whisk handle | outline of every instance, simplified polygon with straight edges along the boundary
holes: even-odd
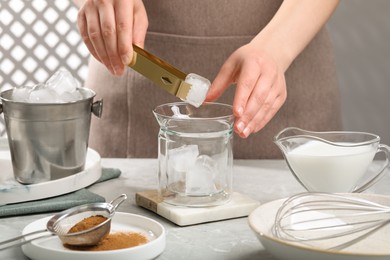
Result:
[[[383,177],[386,170],[389,166],[390,162],[390,147],[384,144],[379,144],[378,148],[377,153],[382,152],[384,153],[386,158],[382,167],[379,171],[379,172],[374,175],[373,174],[373,178],[371,178],[362,185],[361,186],[354,189],[353,192],[355,193],[359,193],[367,189],[373,185],[377,182]]]
[[[41,234],[42,234],[49,231],[46,229],[42,230],[39,230],[32,232],[19,236],[6,240],[0,242],[0,251],[8,249],[16,246],[20,246],[28,243],[35,240],[42,238],[53,236],[55,234],[50,233],[48,234],[35,237],[29,239],[25,239],[27,237],[32,235]],[[14,242],[19,240],[24,238],[24,240],[14,243]]]

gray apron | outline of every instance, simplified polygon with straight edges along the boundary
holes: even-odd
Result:
[[[213,80],[224,61],[239,47],[249,42],[273,17],[282,1],[270,0],[242,0],[238,1],[228,0],[165,0],[161,1],[151,0],[144,0],[149,20],[149,26],[145,44],[146,49],[188,73],[193,72]],[[235,135],[234,140],[234,159],[268,159],[281,158],[282,154],[273,142],[273,136],[285,127],[294,126],[309,130],[318,131],[341,130],[340,100],[330,39],[326,29],[322,29],[307,47],[296,59],[286,72],[287,92],[287,99],[284,105],[265,128],[245,139]],[[104,99],[103,117],[92,122],[89,146],[99,152],[102,157],[115,157],[156,158],[159,126],[152,113],[153,108],[161,104],[179,100],[129,68],[122,77],[112,76],[97,60],[91,59],[86,87],[94,89],[99,97]],[[217,102],[232,104],[235,89],[232,85]]]

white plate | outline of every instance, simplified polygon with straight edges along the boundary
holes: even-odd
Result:
[[[351,246],[340,251],[330,250],[326,250],[331,242],[325,240],[316,242],[315,247],[306,245],[299,243],[282,240],[274,236],[271,229],[274,223],[276,213],[279,208],[285,199],[281,199],[264,204],[253,211],[249,216],[249,225],[255,232],[258,238],[266,250],[279,259],[284,260],[298,259],[303,260],[353,260],[357,259],[362,260],[379,260],[390,259],[390,224],[380,229],[376,232],[359,242]],[[349,194],[352,196],[358,196],[369,200],[375,202],[390,206],[390,197],[386,196],[371,194]]]
[[[96,182],[100,178],[102,173],[101,168],[101,157],[97,152],[91,149],[88,149],[87,154],[85,168],[84,170],[73,175],[55,180],[35,184],[25,185],[18,183],[13,176],[13,172],[11,158],[8,146],[8,142],[6,138],[0,138],[0,205],[29,201],[52,197],[75,191],[88,186]]]
[[[149,218],[134,214],[118,212],[116,212],[112,220],[111,227],[111,232],[141,232],[151,238],[149,242],[143,245],[125,249],[105,251],[76,251],[65,248],[58,237],[53,237],[38,239],[22,246],[22,250],[26,256],[34,260],[67,260],[72,259],[95,260],[102,260],[113,259],[117,260],[146,259],[151,259],[155,258],[163,252],[165,248],[166,238],[164,227],[156,221]],[[26,226],[23,231],[23,234],[39,230],[45,229],[47,221],[52,217],[50,216],[33,222]]]

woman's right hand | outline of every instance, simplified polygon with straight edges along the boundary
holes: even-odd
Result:
[[[86,0],[80,8],[78,16],[78,26],[83,40],[91,54],[99,61],[106,66],[109,71],[114,75],[122,75],[126,66],[131,62],[133,54],[132,44],[144,47],[144,41],[148,24],[148,18],[142,0]]]

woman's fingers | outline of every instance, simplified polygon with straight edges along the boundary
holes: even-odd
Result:
[[[235,128],[236,132],[240,134],[240,136],[246,137],[253,133],[256,126],[254,121],[255,116],[264,111],[268,110],[271,105],[272,100],[269,100],[273,85],[276,79],[276,70],[270,66],[263,66],[262,61],[258,61],[257,66],[257,70],[252,69],[253,73],[250,77],[247,72],[241,76],[250,81],[246,81],[249,86],[244,86],[237,84],[237,88],[234,102],[234,106],[240,106],[244,108],[244,110],[240,118],[236,121]],[[241,96],[249,97],[245,100],[237,101]]]
[[[249,122],[247,123],[246,128],[242,131],[237,133],[242,137],[245,138],[249,136],[249,134],[258,132],[272,119],[279,110],[286,100],[287,94],[286,90],[284,76],[274,81],[266,97],[257,110],[256,109],[252,110],[256,112]]]
[[[142,48],[144,47],[144,43],[148,26],[148,19],[146,11],[144,6],[142,0],[137,0],[134,5],[134,9],[133,28],[133,35],[132,42],[138,46]]]
[[[117,34],[117,53],[123,65],[127,65],[131,63],[133,53],[132,44],[132,37],[133,31],[132,33],[133,21],[133,7],[128,0],[120,0],[115,2],[115,19]]]
[[[86,1],[83,7],[83,12],[84,10],[87,26],[87,33],[90,41],[97,56],[99,61],[105,65],[113,75],[113,69],[106,50],[105,43],[103,39],[99,14],[99,9],[98,11],[99,6],[94,5],[93,1]]]
[[[244,117],[249,117],[248,121],[253,116],[249,115],[255,113],[253,110],[248,108],[248,102],[250,102],[252,96],[254,91],[255,91],[259,76],[262,73],[261,68],[257,59],[250,58],[243,61],[239,71],[240,71],[239,75],[237,79],[237,83],[235,95],[233,103],[233,110],[235,115],[241,119],[242,123],[247,124]],[[243,124],[239,124],[241,129],[243,126]]]
[[[229,86],[229,84],[234,83],[235,65],[235,63],[229,59],[223,64],[223,65],[215,78],[212,83],[206,97],[205,101],[208,102],[214,101],[220,97],[223,93]]]
[[[99,16],[100,22],[101,34],[102,36],[107,57],[104,57],[104,63],[109,62],[112,69],[113,74],[118,75],[122,75],[124,68],[123,62],[122,64],[121,58],[118,54],[117,39],[117,32],[116,19],[115,14],[114,7],[111,3],[107,2],[101,1],[98,7]]]
[[[132,44],[134,43],[143,47],[145,37],[148,24],[146,12],[142,0],[92,0],[85,1],[79,12],[78,19],[78,26],[84,42],[92,55],[99,61],[104,64],[111,73],[115,75],[122,75],[126,66],[131,62],[133,54]]]
[[[89,37],[88,33],[87,22],[85,14],[86,13],[82,10],[79,11],[77,20],[78,26],[82,39],[90,53],[94,56],[94,58],[100,61],[100,59],[97,53],[96,52],[94,47]]]

